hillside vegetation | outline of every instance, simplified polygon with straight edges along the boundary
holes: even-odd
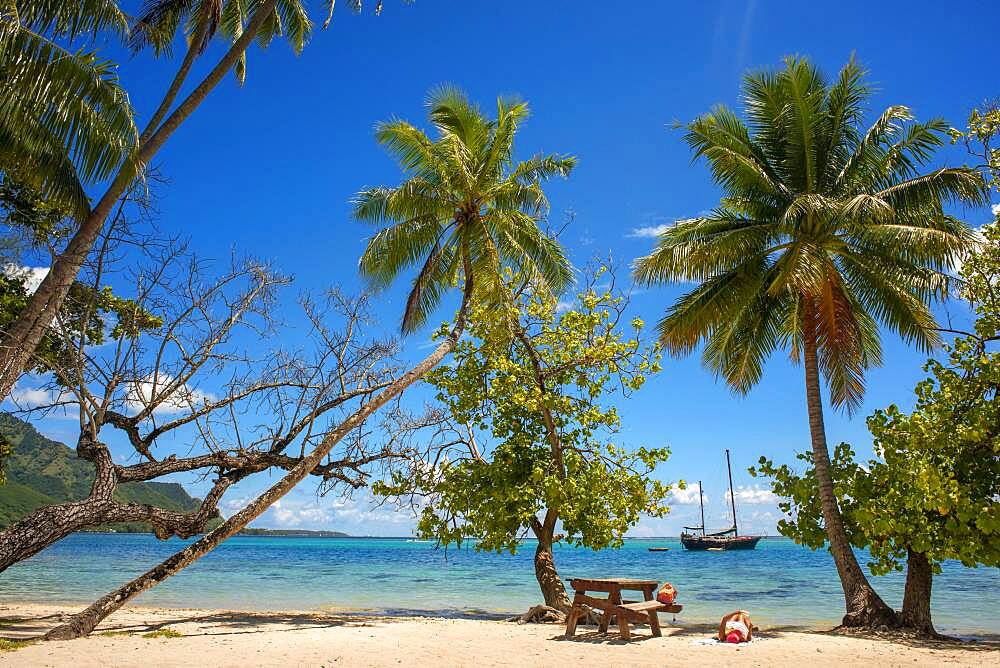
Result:
[[[13,450],[5,461],[7,483],[0,486],[0,528],[8,526],[30,512],[42,506],[85,498],[89,494],[94,475],[92,466],[88,462],[78,459],[74,450],[62,443],[46,438],[31,425],[9,414],[0,414],[0,434],[7,438]],[[120,484],[116,496],[120,501],[148,504],[175,511],[191,511],[198,508],[200,500],[190,496],[180,483],[137,482]],[[152,531],[145,523],[128,523],[102,526],[101,530],[136,532]]]

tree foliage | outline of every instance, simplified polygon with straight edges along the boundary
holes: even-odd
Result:
[[[965,146],[969,154],[977,160],[975,167],[987,174],[991,186],[1000,191],[1000,147],[994,146],[1000,131],[1000,101],[995,100],[986,104],[981,108],[974,108],[970,113],[965,131],[950,127],[948,132],[953,144],[961,143]]]
[[[25,371],[39,373],[70,368],[74,345],[67,337],[80,337],[89,345],[100,345],[107,340],[113,340],[124,334],[133,339],[144,331],[154,330],[162,325],[162,318],[139,306],[134,300],[116,296],[109,286],[98,288],[82,281],[74,281],[57,317],[58,325],[46,334],[30,359]],[[14,246],[25,246],[36,249],[47,249],[57,245],[71,230],[71,209],[48,200],[39,191],[4,174],[0,184],[0,219],[11,233]],[[30,299],[28,276],[12,262],[0,269],[0,330],[4,329],[24,311]]]
[[[955,559],[968,566],[1000,564],[1000,354],[989,347],[1000,336],[1000,295],[995,291],[1000,271],[1000,232],[994,224],[983,228],[984,242],[964,261],[962,293],[976,314],[975,331],[954,340],[944,360],[930,359],[924,368],[930,375],[915,387],[916,404],[908,414],[895,405],[876,411],[867,421],[874,438],[875,459],[861,464],[847,443],[837,447],[832,468],[838,498],[853,545],[870,549],[873,559],[869,568],[877,574],[901,569],[909,550],[925,555],[935,568],[942,560]],[[763,458],[754,473],[772,478],[773,490],[784,499],[779,505],[789,517],[779,522],[779,532],[815,549],[825,544],[810,456],[798,455],[808,468],[801,476],[786,465],[778,466]]]
[[[452,362],[429,373],[427,378],[445,412],[448,429],[435,422],[435,441],[416,463],[373,488],[380,496],[420,498],[419,534],[447,545],[473,539],[477,549],[515,552],[524,533],[542,528],[543,516],[560,519],[565,541],[595,549],[621,545],[624,533],[644,514],[661,516],[669,510],[663,503],[670,486],[649,477],[655,466],[669,457],[668,448],[628,448],[614,442],[622,422],[611,398],[626,397],[643,386],[648,376],[660,370],[660,350],[640,343],[641,319],[622,324],[623,297],[592,285],[583,291],[570,309],[561,311],[553,297],[533,292],[516,295],[516,302],[503,311],[479,304],[471,314],[470,336],[457,343]],[[545,411],[552,417],[555,433],[549,434]],[[524,337],[511,334],[511,328],[521,328]]]

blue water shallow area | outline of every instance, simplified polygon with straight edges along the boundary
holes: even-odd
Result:
[[[172,579],[139,597],[137,605],[265,610],[300,609],[336,611],[373,611],[402,614],[501,616],[523,611],[540,600],[532,564],[533,543],[528,543],[515,555],[436,549],[432,542],[399,539],[355,538],[236,537]],[[615,576],[670,580],[678,589],[685,610],[676,619],[677,624],[711,622],[737,607],[750,610],[758,624],[827,627],[834,625],[841,613],[842,595],[832,562],[826,551],[813,552],[784,539],[764,539],[753,552],[686,552],[675,538],[627,541],[623,549],[598,551],[559,546],[555,558],[562,576],[604,577]],[[180,549],[184,540],[159,541],[149,534],[75,534],[0,575],[0,602],[87,603]],[[934,584],[934,614],[939,631],[967,636],[1000,633],[1000,570],[992,568],[968,569],[948,562]],[[903,574],[875,578],[876,586],[890,604],[898,607],[902,598]],[[672,548],[666,552],[649,552],[651,546]]]

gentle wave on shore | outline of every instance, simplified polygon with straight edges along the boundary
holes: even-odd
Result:
[[[439,550],[431,543],[403,539],[268,537],[236,537],[185,571],[136,599],[139,605],[257,610],[310,609],[343,612],[378,612],[400,615],[497,617],[523,611],[540,600],[532,564],[534,545],[530,541],[514,556],[462,550]],[[841,614],[842,594],[833,564],[826,552],[813,552],[784,539],[764,539],[753,552],[684,552],[677,539],[629,540],[621,550],[596,551],[559,546],[555,558],[562,576],[621,576],[669,580],[679,589],[684,611],[677,618],[677,624],[712,622],[734,608],[750,609],[757,624],[820,628],[834,625]],[[181,547],[182,540],[159,541],[149,534],[75,534],[0,575],[0,602],[87,603],[145,570]],[[969,569],[948,563],[934,584],[934,615],[939,632],[969,635],[1000,633],[1000,620],[994,613],[1000,606],[1000,570],[993,568]],[[898,607],[902,597],[902,573],[876,579],[876,586],[889,603]],[[648,552],[650,546],[671,547],[667,552]]]

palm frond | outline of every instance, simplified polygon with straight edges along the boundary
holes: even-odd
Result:
[[[30,182],[46,196],[70,206],[78,216],[86,215],[90,205],[83,193],[85,183],[107,179],[123,161],[130,158],[138,139],[128,98],[118,81],[114,64],[86,51],[69,52],[44,36],[4,20],[0,25],[0,62],[4,63],[4,75],[0,80],[0,132],[8,138],[0,169],[24,174],[30,166]]]
[[[9,0],[17,13],[18,23],[36,32],[72,40],[88,33],[96,38],[98,33],[107,31],[123,37],[128,33],[128,16],[121,9],[117,0]]]
[[[519,124],[527,115],[527,104],[499,98],[496,119],[489,119],[460,91],[450,86],[433,89],[428,99],[430,119],[439,136],[432,140],[421,130],[401,119],[377,125],[375,138],[394,156],[408,177],[400,186],[368,188],[353,200],[356,219],[386,226],[371,239],[361,261],[361,271],[375,287],[385,287],[411,266],[423,262],[410,291],[403,317],[403,331],[408,334],[423,325],[445,291],[456,283],[459,272],[472,284],[471,299],[488,307],[507,308],[512,300],[503,278],[507,270],[522,274],[537,290],[557,295],[572,282],[572,269],[560,245],[538,227],[549,204],[540,183],[554,175],[566,175],[574,164],[573,158],[541,155],[514,166],[513,143]]]
[[[879,324],[892,330],[924,351],[937,344],[930,304],[944,297],[949,283],[948,273],[974,240],[967,225],[944,211],[946,204],[984,205],[988,195],[980,173],[968,168],[944,168],[922,174],[947,130],[940,118],[917,124],[907,106],[889,106],[870,127],[861,132],[862,113],[871,93],[864,70],[852,59],[829,86],[817,68],[801,58],[788,58],[783,69],[750,73],[743,81],[744,121],[730,110],[719,106],[689,123],[686,138],[695,159],[704,156],[723,193],[716,212],[676,223],[661,235],[651,253],[633,263],[633,278],[642,285],[693,281],[699,285],[676,301],[658,325],[662,343],[674,354],[686,354],[703,342],[705,363],[741,393],[758,383],[765,359],[776,346],[786,347],[796,360],[806,343],[817,345],[818,360],[835,405],[853,411],[861,404],[866,371],[881,361]]]

